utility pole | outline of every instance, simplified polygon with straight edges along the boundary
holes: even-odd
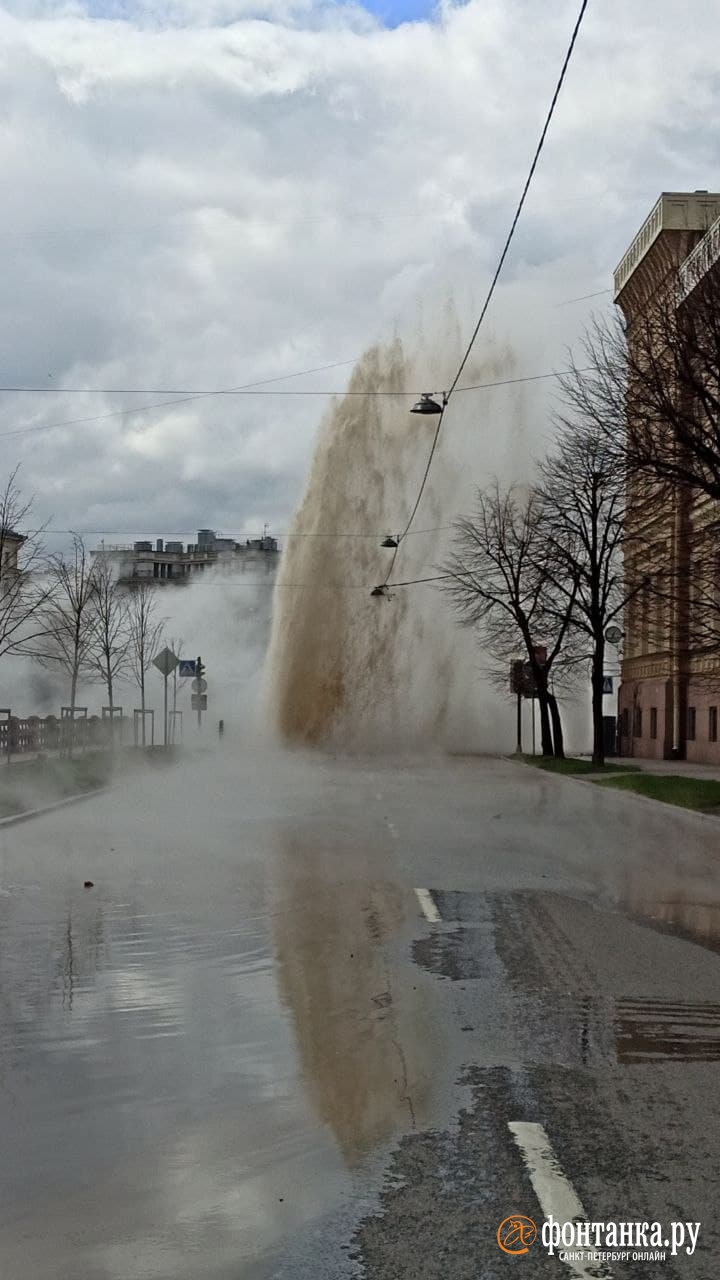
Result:
[[[199,655],[196,660],[196,678],[198,690],[197,699],[197,723],[199,730],[202,725],[202,687],[201,683],[204,673],[204,668],[201,657]]]

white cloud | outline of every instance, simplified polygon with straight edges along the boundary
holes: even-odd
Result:
[[[480,0],[444,5],[436,21],[386,30],[360,7],[301,0],[296,3],[172,0],[128,6],[133,16],[89,16],[81,5],[18,3],[0,10],[2,204],[0,226],[6,260],[0,327],[0,383],[7,385],[219,389],[349,357],[394,329],[413,331],[420,299],[427,310],[454,288],[468,313],[482,294],[524,177],[576,9],[575,3],[548,7],[533,0]],[[613,0],[601,9],[590,9],[488,330],[517,343],[519,363],[530,372],[558,365],[585,309],[553,310],[554,302],[605,286],[612,268],[660,189],[713,187],[718,10],[702,0],[690,25],[670,0],[632,6]],[[282,527],[297,498],[322,400],[266,397],[201,399],[185,405],[2,440],[6,467],[21,459],[27,487],[37,490],[39,512],[61,526],[164,531],[215,522],[227,531],[252,532],[267,518]],[[164,398],[150,396],[2,396],[0,432],[97,415]],[[343,370],[317,375],[296,385],[342,387]]]

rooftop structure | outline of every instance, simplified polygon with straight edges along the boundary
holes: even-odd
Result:
[[[697,191],[692,193],[663,192],[622,258],[614,273],[614,295],[616,302],[640,264],[661,235],[681,241],[688,240],[688,246],[678,256],[685,257],[690,249],[690,239],[697,241],[698,235],[707,232],[720,216],[720,192]]]
[[[93,557],[104,557],[116,566],[119,581],[130,583],[140,581],[184,585],[209,568],[232,575],[253,569],[259,576],[274,573],[279,556],[277,539],[267,534],[257,539],[247,539],[243,542],[231,538],[219,537],[210,529],[198,530],[197,542],[185,545],[181,542],[158,538],[154,540],[140,540],[131,545],[103,545],[92,552]]]

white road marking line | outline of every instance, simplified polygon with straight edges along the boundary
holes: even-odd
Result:
[[[421,909],[425,917],[429,922],[434,923],[441,921],[441,915],[429,891],[424,888],[416,888],[415,891]]]
[[[508,1126],[523,1157],[534,1190],[545,1218],[551,1215],[560,1224],[576,1221],[587,1221],[588,1217],[573,1187],[561,1169],[546,1132],[541,1124],[526,1122],[509,1122]],[[601,1276],[610,1277],[611,1273],[605,1266],[599,1269],[597,1263],[573,1260],[563,1262],[574,1275],[584,1278]]]

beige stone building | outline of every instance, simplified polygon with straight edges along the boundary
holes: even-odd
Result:
[[[644,584],[627,609],[619,697],[620,742],[622,754],[720,763],[720,657],[709,655],[691,621],[701,615],[708,580],[704,573],[702,588],[696,565],[702,563],[720,569],[720,511],[709,499],[693,497],[681,484],[663,485],[636,479],[629,481],[627,525],[630,541],[626,557],[627,580]],[[614,276],[614,296],[627,321],[629,344],[647,342],[647,318],[660,295],[676,308],[686,307],[694,289],[706,273],[720,268],[720,193],[663,193],[620,262]]]

